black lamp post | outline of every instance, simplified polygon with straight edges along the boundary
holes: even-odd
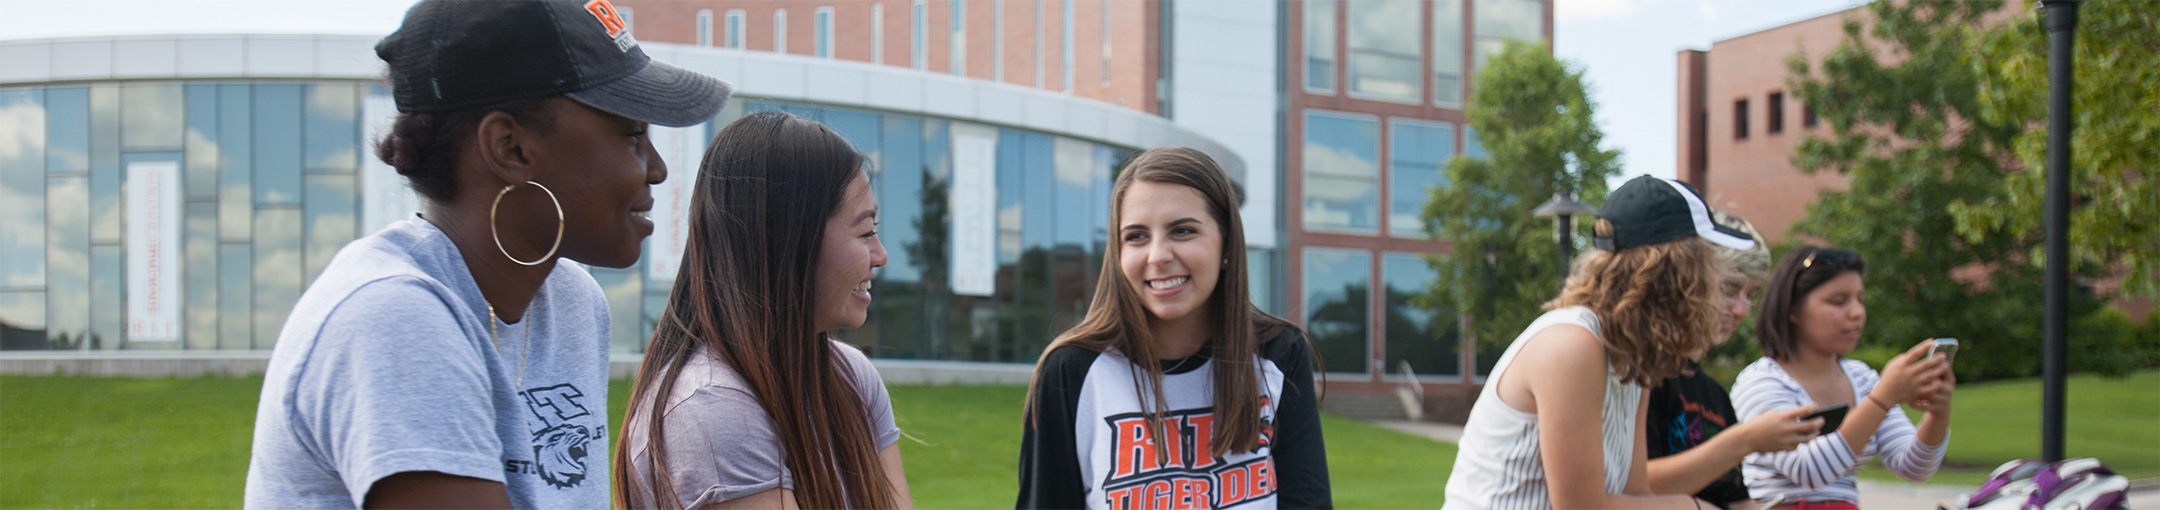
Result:
[[[2071,155],[2070,148],[2074,54],[2074,31],[2077,21],[2078,0],[2043,0],[2041,4],[2050,45],[2047,159],[2047,186],[2045,206],[2045,316],[2044,320],[2042,456],[2046,462],[2063,460],[2066,357],[2066,320],[2065,310],[2069,257],[2067,248],[2068,194]]]
[[[1572,217],[1576,215],[1592,215],[1597,211],[1587,204],[1575,200],[1569,191],[1556,192],[1552,198],[1532,210],[1533,215],[1542,218],[1556,218],[1556,238],[1558,243],[1564,288],[1566,276],[1571,272],[1571,264],[1573,243],[1572,238],[1573,228]]]

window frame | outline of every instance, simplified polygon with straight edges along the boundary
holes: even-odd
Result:
[[[745,49],[747,40],[746,35],[746,12],[742,9],[732,9],[724,12],[722,40],[724,47],[735,49]]]
[[[1315,252],[1336,254],[1362,258],[1366,264],[1359,268],[1367,285],[1366,306],[1358,316],[1363,323],[1364,339],[1363,356],[1360,360],[1365,369],[1360,372],[1344,372],[1325,367],[1319,367],[1328,376],[1372,378],[1374,367],[1373,357],[1375,353],[1373,342],[1375,328],[1372,317],[1375,286],[1372,266],[1375,261],[1375,250],[1321,245],[1306,245],[1300,250],[1299,295],[1295,297],[1299,301],[1301,315],[1298,322],[1310,325],[1314,310],[1312,298],[1314,272],[1311,267]],[[1316,344],[1311,347],[1316,352],[1322,350],[1322,346]]]
[[[1745,140],[1750,137],[1749,120],[1750,98],[1743,97],[1733,101],[1734,115],[1734,140]]]
[[[1333,117],[1339,120],[1364,121],[1372,123],[1374,130],[1373,148],[1374,162],[1374,174],[1371,182],[1376,201],[1383,195],[1379,190],[1386,172],[1384,159],[1387,155],[1382,149],[1385,133],[1381,116],[1376,114],[1307,108],[1303,112],[1306,116],[1301,122],[1300,155],[1298,177],[1300,181],[1300,201],[1295,206],[1300,208],[1301,213],[1298,228],[1308,231],[1351,235],[1384,236],[1379,215],[1384,214],[1384,209],[1377,203],[1373,204],[1373,226],[1367,229],[1360,229],[1353,227],[1342,227],[1314,226],[1311,219],[1302,214],[1307,202],[1312,199],[1309,181],[1313,170],[1304,166],[1304,159],[1310,156],[1303,153],[1311,138],[1312,116]]]
[[[1298,79],[1304,92],[1313,94],[1332,95],[1342,88],[1340,83],[1342,76],[1342,45],[1339,40],[1341,19],[1343,15],[1342,2],[1337,0],[1304,0],[1304,9],[1301,15],[1301,75]],[[1317,55],[1330,66],[1323,79],[1326,83],[1315,86],[1313,66]],[[1314,29],[1320,23],[1314,20],[1314,13],[1325,13],[1328,38],[1314,38]],[[1315,53],[1326,53],[1322,57]],[[1323,4],[1327,7],[1315,7]],[[1316,44],[1325,48],[1316,48]]]
[[[1382,135],[1389,140],[1383,155],[1386,161],[1385,168],[1386,192],[1381,199],[1387,206],[1382,215],[1388,219],[1384,230],[1387,237],[1422,240],[1436,239],[1420,229],[1414,233],[1399,233],[1392,221],[1397,185],[1395,162],[1395,153],[1401,145],[1394,142],[1398,127],[1409,126],[1444,130],[1449,151],[1445,160],[1464,155],[1461,145],[1455,140],[1460,133],[1455,123],[1446,121],[1405,117],[1388,117],[1386,128]],[[1439,163],[1444,171],[1448,162],[1444,160]]]
[[[1343,60],[1340,65],[1344,81],[1339,88],[1351,98],[1414,105],[1423,103],[1426,96],[1425,62],[1428,58],[1422,44],[1413,43],[1406,45],[1412,49],[1407,60],[1415,70],[1411,72],[1413,92],[1407,96],[1401,96],[1357,91],[1356,80],[1358,76],[1356,63],[1360,50],[1354,47],[1355,38],[1345,36],[1341,50]],[[1415,5],[1422,11],[1425,4],[1418,0],[1355,0],[1344,3],[1344,17],[1349,19],[1352,6],[1367,6],[1382,5],[1392,2],[1401,2]],[[1403,55],[1376,50],[1367,50],[1367,54],[1398,58]],[[1415,30],[1410,34],[1415,38],[1422,38],[1421,30]],[[1420,29],[1427,28],[1423,23],[1412,21],[1413,26]],[[1405,45],[1382,45],[1381,49],[1405,46]],[[1355,21],[1345,21],[1345,28]]]
[[[701,9],[696,14],[695,37],[694,41],[697,46],[706,47],[711,47],[713,42],[712,10],[708,9]]]
[[[787,54],[787,43],[788,35],[787,31],[788,17],[788,13],[786,8],[775,8],[773,16],[773,35],[774,41],[773,48],[773,53],[782,54]]]
[[[814,35],[816,39],[815,56],[827,59],[833,59],[836,52],[834,45],[834,36],[835,12],[833,6],[819,6],[814,11]]]

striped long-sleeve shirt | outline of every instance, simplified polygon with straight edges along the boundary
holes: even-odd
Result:
[[[1885,466],[1903,478],[1917,482],[1927,480],[1941,464],[1948,440],[1936,445],[1925,445],[1918,439],[1916,427],[1903,412],[1890,412],[1874,432],[1868,445],[1856,457],[1842,434],[1834,433],[1818,437],[1791,451],[1749,454],[1741,466],[1751,497],[1759,501],[1783,494],[1788,501],[1858,501],[1855,471],[1877,456],[1882,456]],[[1799,407],[1813,402],[1799,383],[1767,356],[1746,367],[1735,380],[1732,394],[1739,416],[1744,421],[1769,411]],[[1855,406],[1862,405],[1879,380],[1879,374],[1861,361],[1844,359],[1839,363],[1853,387]]]

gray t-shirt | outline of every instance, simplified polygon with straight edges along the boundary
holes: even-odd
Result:
[[[427,220],[414,216],[345,246],[298,301],[280,333],[264,380],[245,491],[246,508],[359,507],[375,482],[398,472],[432,471],[505,483],[511,501],[517,508],[604,508],[610,505],[607,418],[608,310],[602,289],[582,267],[558,262],[518,325],[496,322],[491,335],[488,307],[454,243]]]
[[[794,488],[777,435],[770,418],[739,374],[702,346],[692,354],[665,400],[664,423],[670,484],[685,509],[735,499],[776,488]],[[893,445],[899,437],[887,392],[879,374],[860,350],[838,341],[832,341],[837,360],[846,364],[843,370],[852,370],[878,450]],[[653,507],[653,493],[648,431],[651,406],[641,403],[631,408],[623,447],[631,449],[631,492],[643,501],[631,503],[635,507]]]

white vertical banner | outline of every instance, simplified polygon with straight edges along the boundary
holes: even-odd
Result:
[[[421,198],[395,169],[374,156],[373,145],[390,132],[398,114],[393,99],[388,95],[366,94],[362,99],[361,112],[364,129],[362,143],[360,196],[361,229],[358,235],[365,236],[378,232],[392,223],[406,219],[422,208]]]
[[[702,157],[708,141],[705,137],[707,123],[683,128],[654,125],[648,127],[648,136],[668,168],[668,179],[651,188],[655,204],[648,216],[655,226],[646,255],[649,279],[662,281],[673,280],[676,276],[688,242],[691,199],[694,193]]]
[[[955,122],[949,127],[953,167],[948,199],[952,246],[950,261],[950,284],[955,295],[993,296],[995,292],[997,227],[997,193],[996,180],[997,130],[989,127]]]
[[[178,163],[174,161],[142,161],[129,164],[126,173],[126,230],[128,298],[128,340],[133,341],[179,341],[181,296],[179,281],[181,266],[180,220],[182,205]]]

